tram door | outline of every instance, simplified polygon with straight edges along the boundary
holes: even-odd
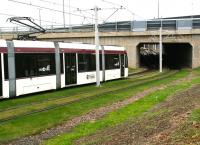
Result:
[[[2,93],[2,71],[1,58],[1,52],[0,54],[0,96],[4,95]]]
[[[65,56],[65,85],[76,84],[77,82],[77,77],[76,62],[76,53],[66,53]]]
[[[121,77],[124,77],[125,73],[124,74],[125,70],[125,63],[124,54],[121,54],[120,56],[121,60],[120,58],[121,62],[120,65],[121,63]]]

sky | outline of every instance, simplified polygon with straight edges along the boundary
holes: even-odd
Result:
[[[98,11],[99,19],[99,23],[105,22],[110,22],[130,20],[143,20],[157,18],[158,16],[158,0],[2,0],[0,2],[0,29],[7,29],[18,26],[16,24],[10,23],[7,19],[14,16],[29,17],[33,18],[35,23],[40,24],[44,27],[59,27],[64,25],[64,21],[66,26],[70,25],[87,24],[94,23],[94,11],[90,9],[92,9],[96,6],[102,9]],[[191,15],[200,15],[200,0],[159,0],[159,13],[160,17],[169,17]],[[64,1],[65,5],[64,9],[65,13],[64,15],[65,21],[63,19],[63,2]],[[69,7],[69,2],[70,4],[70,10]],[[122,6],[121,10],[119,8]]]

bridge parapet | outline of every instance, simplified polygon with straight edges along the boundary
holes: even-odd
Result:
[[[125,21],[113,22],[109,22],[101,24],[100,23],[98,27],[100,32],[109,32],[130,31],[152,31],[157,30],[161,27],[165,30],[183,30],[200,29],[200,16],[196,18],[195,17],[191,18],[192,17],[182,18],[173,18],[175,19],[169,18],[159,19],[145,20]],[[70,27],[64,27],[61,25],[57,25],[43,26],[41,27],[45,28],[46,32],[93,32],[94,30],[94,25],[92,24],[87,24],[83,25],[73,25]],[[30,28],[22,27],[1,27],[0,30],[1,33],[22,33],[33,32],[35,31]]]

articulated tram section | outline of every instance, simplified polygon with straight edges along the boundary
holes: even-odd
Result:
[[[95,45],[89,44],[67,43],[58,42],[36,41],[21,41],[17,40],[11,41],[0,40],[0,53],[1,51],[0,60],[0,71],[2,75],[0,80],[1,88],[0,95],[4,98],[9,98],[27,94],[50,90],[60,89],[66,87],[80,85],[94,83],[96,82],[96,68]],[[101,46],[100,49],[99,61],[100,63],[100,82],[116,79],[123,78],[128,76],[128,61],[126,49],[124,47],[114,46]]]

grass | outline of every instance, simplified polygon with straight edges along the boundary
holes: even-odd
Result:
[[[3,120],[15,117],[23,116],[24,115],[34,111],[39,111],[46,108],[55,107],[59,106],[63,104],[69,103],[75,101],[76,101],[89,97],[93,97],[99,95],[103,95],[103,94],[119,90],[119,89],[125,88],[133,85],[137,85],[148,81],[160,76],[160,74],[153,72],[155,73],[150,73],[149,75],[141,77],[142,78],[135,78],[124,80],[120,80],[107,83],[100,88],[95,88],[89,91],[87,89],[82,91],[82,93],[77,94],[77,92],[73,92],[75,93],[70,96],[64,97],[58,97],[53,99],[49,99],[39,102],[34,102],[36,103],[31,102],[31,104],[26,104],[20,105],[16,104],[16,106],[13,106],[9,108],[2,109],[0,112],[0,121]],[[119,85],[115,83],[119,83],[120,81],[120,85]],[[7,102],[7,106],[9,103],[10,102]],[[76,90],[76,88],[72,88],[75,90]],[[67,93],[68,89],[67,91],[66,89],[66,95]],[[93,88],[94,86],[90,87]]]
[[[129,75],[130,74],[140,72],[146,69],[142,68],[128,68]]]
[[[122,100],[131,96],[139,92],[149,88],[153,86],[156,86],[164,83],[165,84],[177,79],[184,77],[189,74],[188,71],[184,70],[175,74],[164,79],[160,79],[152,80],[148,82],[135,86],[129,87],[120,91],[112,92],[113,93],[108,93],[88,99],[84,99],[78,102],[73,103],[66,106],[61,106],[55,109],[34,114],[29,116],[25,116],[18,118],[14,120],[8,121],[2,124],[0,124],[0,143],[7,142],[14,139],[28,135],[37,133],[42,131],[46,129],[59,124],[66,120],[68,120],[76,116],[78,116],[91,110],[92,109],[107,105],[117,101]],[[81,90],[85,88],[87,90],[88,88],[88,92],[89,94],[91,90],[92,92],[91,86],[85,86],[87,87],[83,87],[77,89],[76,91],[79,89]],[[114,81],[113,84],[120,84],[122,85],[121,81]],[[59,91],[59,93],[54,95],[59,95],[60,93]],[[112,83],[113,82],[109,82],[108,84]],[[73,94],[73,90],[71,93]],[[32,99],[34,98],[30,98],[30,100]],[[124,81],[126,80],[121,80]]]
[[[156,72],[152,72],[154,73],[148,73],[143,76],[144,77],[137,78],[125,79],[114,81],[104,83],[102,87],[100,88],[98,88],[93,85],[84,86],[80,86],[73,88],[68,88],[56,91],[40,93],[41,94],[29,95],[28,95],[25,97],[18,98],[14,99],[10,99],[4,100],[0,102],[0,111],[2,111],[10,109],[23,107],[27,105],[27,104],[32,106],[33,104],[44,103],[42,102],[52,101],[54,102],[56,98],[56,100],[65,98],[70,97],[74,99],[75,98],[78,96],[78,97],[87,96],[89,91],[89,93],[90,95],[104,92],[117,89],[122,87],[118,84],[123,84],[124,86],[134,82],[134,83],[142,81],[152,77],[152,78],[161,75]]]
[[[200,108],[195,110],[194,110],[191,115],[190,115],[188,119],[176,132],[172,134],[171,138],[171,142],[175,144],[199,144],[200,142]]]
[[[197,109],[193,111],[191,115],[189,120],[192,121],[196,121],[197,124],[197,122],[200,123],[200,109]]]
[[[154,106],[159,103],[166,99],[168,96],[172,95],[177,92],[177,91],[186,89],[186,88],[190,87],[190,84],[186,83],[181,83],[175,86],[170,86],[163,90],[160,90],[150,94],[139,100],[118,110],[108,114],[107,116],[102,119],[98,120],[95,122],[88,122],[81,124],[74,128],[72,132],[60,136],[49,140],[43,144],[52,145],[58,145],[56,144],[63,145],[68,145],[73,144],[73,141],[81,137],[93,134],[94,133],[99,130],[105,129],[106,128],[115,126],[122,123],[127,120],[135,118],[141,115]]]

